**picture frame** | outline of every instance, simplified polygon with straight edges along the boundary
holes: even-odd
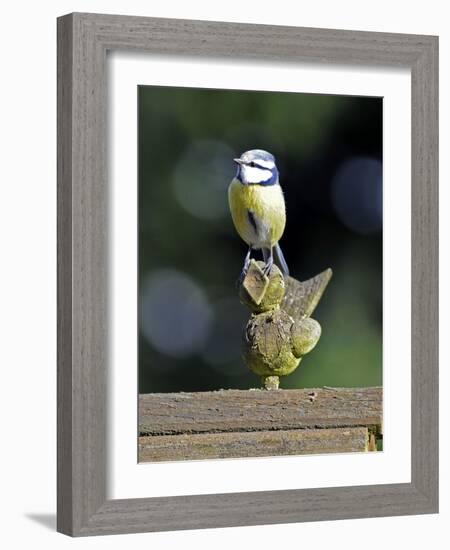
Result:
[[[438,37],[428,36],[199,21],[75,13],[58,18],[58,429],[57,530],[75,536],[268,524],[430,513],[438,512]],[[114,50],[131,50],[156,54],[228,57],[261,60],[402,67],[411,69],[412,244],[411,348],[411,482],[392,484],[110,500],[107,496],[108,467],[107,444],[108,288],[108,191],[106,142],[107,104],[106,52]]]

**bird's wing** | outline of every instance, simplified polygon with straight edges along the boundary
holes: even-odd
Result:
[[[269,224],[256,214],[254,210],[248,209],[247,212],[247,216],[249,223],[253,230],[255,234],[255,240],[254,244],[256,248],[266,245],[270,243],[270,239],[271,233]]]
[[[274,250],[277,262],[281,268],[284,275],[289,275],[289,269],[286,261],[280,246],[277,242],[274,246]]]

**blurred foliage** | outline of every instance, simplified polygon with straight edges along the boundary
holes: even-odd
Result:
[[[375,230],[355,232],[351,224],[339,218],[332,200],[333,181],[340,167],[353,158],[377,160],[381,169],[382,147],[382,99],[376,98],[272,92],[257,92],[141,86],[139,90],[139,285],[140,296],[139,387],[141,392],[202,391],[223,388],[247,388],[259,386],[259,381],[240,360],[241,332],[249,313],[238,301],[235,283],[242,267],[246,246],[235,232],[228,210],[227,187],[235,172],[232,158],[249,149],[260,148],[272,152],[276,157],[287,206],[287,225],[281,244],[292,275],[302,281],[331,266],[334,275],[314,316],[322,325],[322,337],[316,349],[304,359],[295,373],[280,382],[284,388],[324,386],[363,386],[380,385],[382,381],[382,226]],[[367,212],[372,206],[372,199],[359,198],[352,188],[349,200],[354,200],[345,211]],[[162,285],[161,277],[170,281]]]

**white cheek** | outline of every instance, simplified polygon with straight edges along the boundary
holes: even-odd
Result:
[[[258,164],[265,168],[270,169],[270,170],[274,168],[275,165],[273,161],[271,160],[266,160],[258,159]]]
[[[255,167],[246,166],[244,171],[245,173],[245,178],[247,182],[254,183],[260,183],[267,180],[271,178],[272,174],[271,170],[263,170],[259,168]]]

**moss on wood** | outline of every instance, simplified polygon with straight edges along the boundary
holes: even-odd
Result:
[[[313,349],[321,336],[321,325],[309,316],[317,305],[331,277],[331,269],[303,283],[289,277],[285,278],[277,266],[273,265],[267,277],[263,271],[264,263],[252,260],[246,275],[239,283],[239,295],[241,302],[251,309],[251,316],[245,328],[243,336],[243,357],[246,364],[255,374],[262,376],[263,386],[267,389],[277,389],[279,382],[278,377],[291,374],[298,366],[302,357]]]

